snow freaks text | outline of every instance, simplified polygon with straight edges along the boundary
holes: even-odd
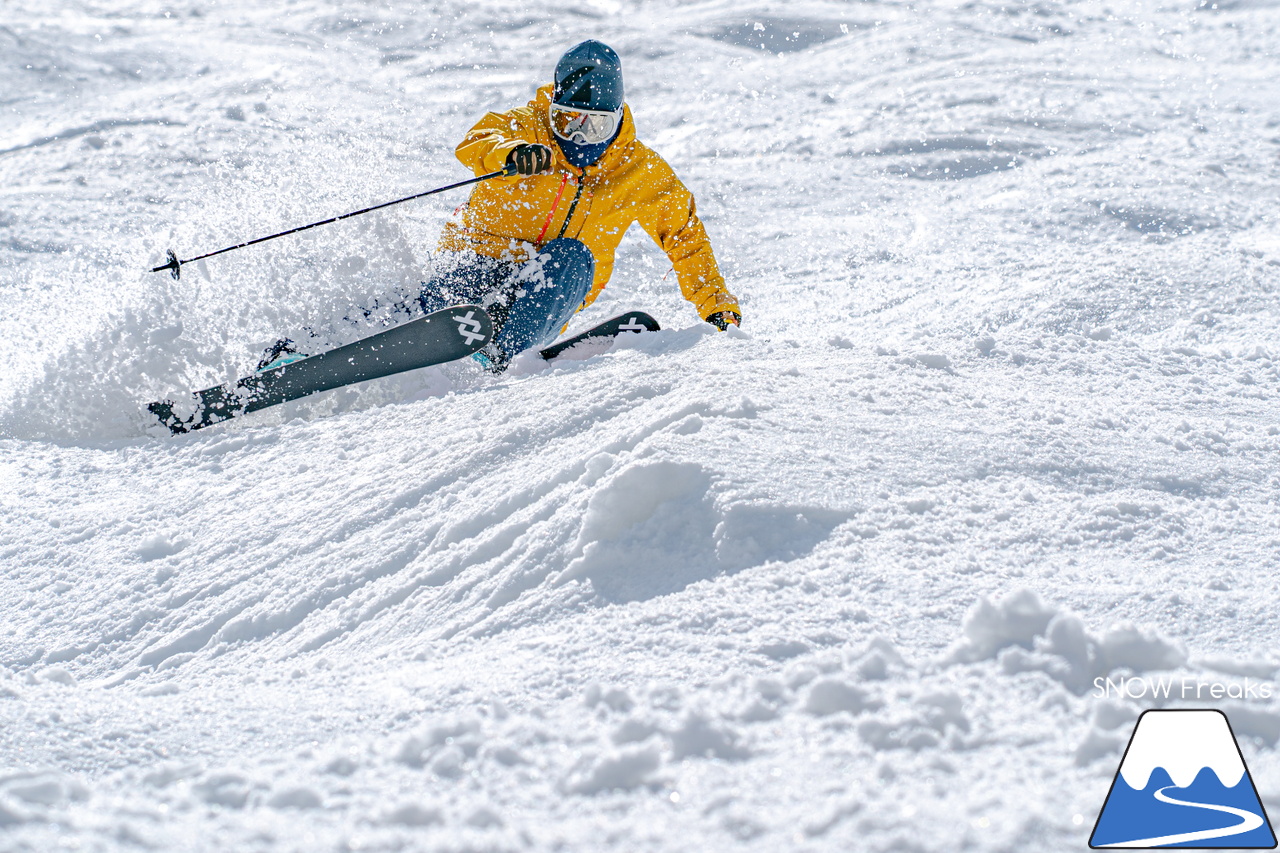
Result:
[[[1241,682],[1220,682],[1189,678],[1135,677],[1115,679],[1100,677],[1093,680],[1093,697],[1099,699],[1111,698],[1132,699],[1179,699],[1183,700],[1252,699],[1267,700],[1276,694],[1272,682],[1256,681],[1247,677]]]

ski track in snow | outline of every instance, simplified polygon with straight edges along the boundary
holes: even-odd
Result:
[[[820,3],[643,2],[381,4],[13,0],[0,21],[0,294],[0,796],[0,850],[1026,851],[1082,849],[1142,702],[1092,697],[1096,677],[1276,678],[1280,358],[1274,302],[1280,281],[1280,5],[1270,2]],[[744,330],[715,335],[693,317],[662,257],[637,228],[623,243],[612,285],[582,322],[639,307],[667,328],[544,366],[524,357],[501,379],[460,363],[331,393],[180,438],[148,436],[140,412],[145,401],[238,376],[277,335],[309,323],[338,338],[354,305],[383,304],[418,281],[442,220],[462,198],[436,198],[194,264],[179,282],[147,272],[171,245],[183,257],[463,178],[451,147],[481,113],[523,102],[566,47],[592,36],[620,50],[639,131],[691,185],[745,319]],[[1280,811],[1280,703],[1252,698],[1226,707],[1264,802]]]

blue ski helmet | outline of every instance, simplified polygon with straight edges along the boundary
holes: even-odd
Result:
[[[624,105],[624,93],[620,59],[613,49],[597,40],[587,40],[573,47],[562,56],[556,66],[553,101],[557,104],[588,110],[615,111]]]

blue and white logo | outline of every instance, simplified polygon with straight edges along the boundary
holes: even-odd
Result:
[[[1089,842],[1091,848],[1201,848],[1274,849],[1278,844],[1225,714],[1215,710],[1147,710],[1138,721]]]

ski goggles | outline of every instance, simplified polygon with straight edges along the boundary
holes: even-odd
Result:
[[[611,140],[620,125],[623,115],[623,108],[613,111],[584,110],[560,105],[553,103],[550,108],[550,122],[553,133],[561,139],[578,144],[597,144]]]

